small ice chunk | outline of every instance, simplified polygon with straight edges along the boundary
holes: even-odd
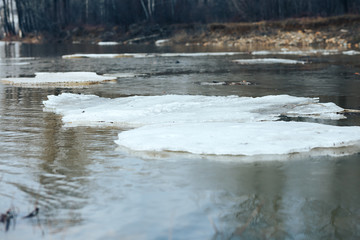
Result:
[[[359,55],[360,53],[360,51],[350,50],[348,51],[344,51],[343,54],[346,55]]]
[[[253,55],[298,55],[302,56],[311,55],[331,55],[338,54],[341,52],[338,50],[332,50],[320,49],[308,50],[304,50],[292,51],[287,49],[283,49],[280,51],[270,51],[266,50],[260,51],[254,51],[250,53]]]
[[[104,46],[108,46],[119,45],[120,43],[119,42],[109,41],[107,42],[98,42],[97,45]]]
[[[170,39],[162,39],[155,41],[155,45],[158,46],[162,46],[167,45],[170,41]]]
[[[124,53],[120,54],[116,53],[114,54],[110,53],[107,53],[103,54],[77,54],[63,55],[62,58],[67,59],[87,58],[139,58],[152,57],[154,56],[149,54],[143,53]]]
[[[303,64],[307,63],[305,61],[301,61],[288,59],[268,58],[262,58],[260,59],[243,59],[233,60],[233,62],[240,64]]]

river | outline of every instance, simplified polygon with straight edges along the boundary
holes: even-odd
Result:
[[[312,64],[265,64],[241,65],[231,61],[240,58],[254,58],[250,54],[227,56],[127,58],[88,59],[63,59],[61,55],[79,53],[148,53],[234,51],[234,49],[219,49],[199,47],[159,47],[148,45],[110,46],[84,45],[31,45],[1,42],[0,47],[0,78],[30,76],[38,72],[92,71],[100,74],[119,73],[131,73],[139,76],[119,78],[116,83],[109,83],[73,88],[54,88],[16,87],[0,83],[0,212],[5,213],[10,207],[17,214],[16,221],[12,220],[9,229],[5,232],[5,224],[0,224],[0,239],[360,239],[360,154],[336,157],[324,156],[297,156],[287,161],[279,160],[265,161],[255,158],[244,163],[241,158],[224,156],[214,159],[198,155],[180,155],[176,157],[157,155],[145,158],[121,151],[115,143],[120,129],[105,127],[64,127],[60,116],[43,110],[43,101],[50,95],[68,92],[114,98],[138,95],[147,96],[169,94],[219,96],[237,95],[255,97],[284,94],[305,97],[319,97],[321,102],[333,102],[343,108],[360,109],[360,66],[360,55],[274,55],[270,57],[308,61]],[[360,126],[360,115],[350,113],[345,120],[323,120],[326,124],[346,126]],[[210,84],[224,81],[237,82],[245,80],[252,85],[224,85]],[[22,219],[37,206],[40,210],[36,218]]]

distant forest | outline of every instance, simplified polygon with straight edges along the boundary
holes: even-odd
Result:
[[[69,27],[88,25],[123,26],[125,29],[132,24],[137,23],[170,24],[193,23],[234,22],[244,21],[277,20],[296,17],[313,17],[320,16],[324,17],[351,13],[360,14],[360,0],[0,0],[0,22],[6,34],[16,34],[17,25],[23,35],[36,32],[45,32],[56,33]]]

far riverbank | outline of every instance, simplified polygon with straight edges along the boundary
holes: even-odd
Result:
[[[304,47],[338,48],[345,49],[359,49],[360,41],[360,15],[345,15],[336,17],[322,18],[306,18],[290,19],[279,21],[265,21],[248,23],[244,22],[236,23],[189,24],[157,25],[159,24],[140,24],[132,25],[127,28],[117,26],[113,27],[99,26],[81,26],[64,29],[59,32],[58,36],[53,36],[45,33],[31,34],[23,38],[19,38],[18,36],[8,37],[3,40],[11,41],[15,40],[27,43],[62,42],[83,43],[135,44],[139,43],[143,44],[174,45],[178,44],[183,45],[220,46],[226,46],[244,48],[252,48],[256,47],[263,48]]]

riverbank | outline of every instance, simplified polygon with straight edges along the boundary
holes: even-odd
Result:
[[[292,19],[281,21],[268,21],[249,23],[211,24],[207,26],[207,31],[204,31],[200,34],[191,34],[182,36],[176,35],[172,40],[176,43],[180,43],[210,45],[216,45],[237,46],[241,47],[248,46],[279,47],[313,47],[336,48],[353,48],[358,49],[360,42],[360,16],[340,16],[342,17],[306,19]]]
[[[147,24],[138,24],[129,26],[127,29],[120,27],[91,26],[71,27],[63,30],[56,36],[48,34],[30,34],[24,38],[12,37],[4,40],[18,40],[27,43],[60,42],[85,43],[120,44],[135,44],[140,43],[144,44],[171,45],[179,44],[183,45],[226,46],[245,48],[250,47],[270,48],[275,47],[308,47],[341,48],[359,49],[360,41],[360,15],[346,15],[337,17],[321,18],[308,18],[290,19],[279,21],[266,21],[247,23],[223,23],[201,24],[177,24],[169,25]]]

